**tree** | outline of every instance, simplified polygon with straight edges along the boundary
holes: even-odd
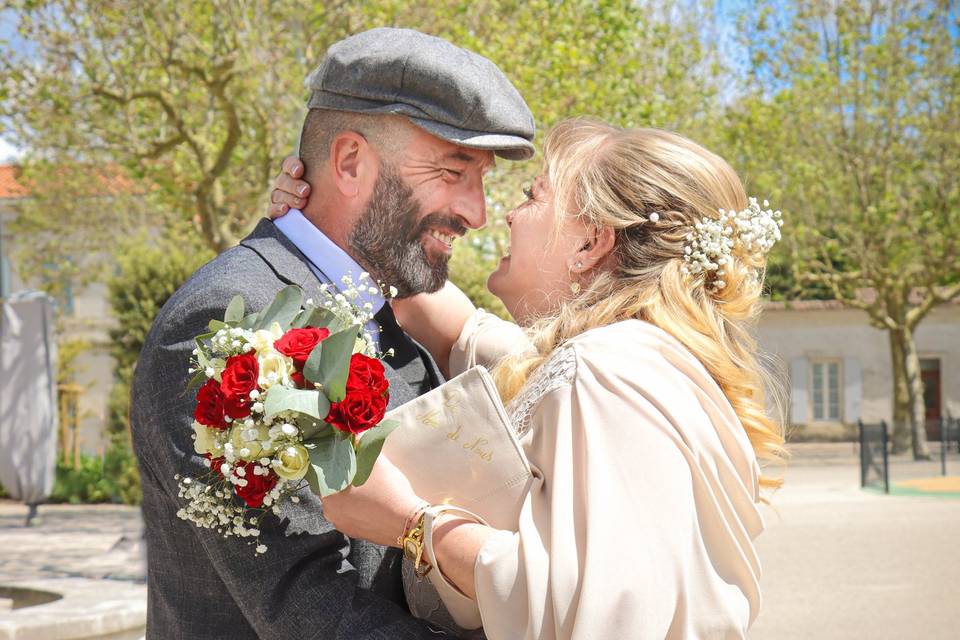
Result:
[[[376,26],[412,27],[445,38],[493,59],[515,83],[533,109],[541,132],[564,116],[597,115],[618,124],[663,126],[691,133],[703,132],[719,89],[717,55],[704,45],[713,23],[709,4],[619,0],[516,0],[444,1],[426,4],[400,0],[318,3],[296,0],[198,3],[184,0],[150,2],[11,1],[24,47],[0,56],[0,117],[8,122],[19,146],[28,150],[27,171],[39,200],[21,215],[18,232],[44,242],[46,260],[78,273],[102,275],[94,267],[109,266],[116,236],[132,236],[145,226],[169,228],[168,234],[199,234],[215,252],[230,247],[265,209],[264,197],[281,158],[292,150],[304,110],[303,77],[316,66],[326,47],[343,36]],[[520,183],[531,179],[539,163],[502,163],[488,182],[493,222],[477,248],[502,245],[502,212],[518,199]],[[90,168],[109,167],[130,182],[134,202],[100,208],[88,198]]]
[[[915,458],[930,458],[925,436],[923,386],[915,338],[916,328],[935,306],[960,295],[960,59],[960,24],[957,5],[953,0],[841,2],[804,0],[777,19],[770,4],[759,3],[743,16],[741,32],[748,33],[751,72],[747,91],[735,105],[730,140],[742,162],[750,168],[758,188],[791,215],[785,254],[797,281],[826,291],[834,298],[866,313],[872,325],[888,333],[894,379],[894,452],[911,447]]]
[[[170,0],[148,3],[58,0],[12,3],[26,51],[8,51],[0,62],[3,117],[9,122],[18,144],[28,150],[29,174],[40,184],[66,166],[115,167],[140,186],[139,193],[153,212],[164,212],[161,221],[188,220],[215,252],[232,246],[263,209],[263,197],[281,158],[292,150],[303,109],[302,80],[327,44],[344,33],[335,18],[327,21],[324,6],[303,2],[190,2]],[[73,216],[69,230],[80,234],[90,218]],[[125,221],[125,212],[112,212],[107,218]]]

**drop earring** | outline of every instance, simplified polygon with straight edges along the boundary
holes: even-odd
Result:
[[[571,293],[575,295],[581,291],[581,284],[575,281],[571,281],[570,286]],[[579,271],[584,266],[580,260],[575,263],[575,268]]]

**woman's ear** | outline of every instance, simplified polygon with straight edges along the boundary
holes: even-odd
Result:
[[[615,244],[615,233],[613,229],[608,227],[594,227],[581,248],[573,257],[573,271],[580,273],[585,272],[603,263],[612,252]]]

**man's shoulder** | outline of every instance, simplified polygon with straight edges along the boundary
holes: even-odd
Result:
[[[284,284],[268,263],[255,251],[241,244],[227,250],[199,268],[170,297],[156,316],[151,333],[155,339],[159,337],[158,333],[178,333],[182,330],[194,330],[221,315],[234,296],[241,295],[244,299],[247,309],[257,309],[266,305]]]
[[[265,261],[254,251],[242,245],[237,245],[222,253],[196,270],[178,290],[170,298],[164,308],[197,307],[207,307],[229,302],[234,295],[255,295],[264,287],[280,281],[276,275]]]

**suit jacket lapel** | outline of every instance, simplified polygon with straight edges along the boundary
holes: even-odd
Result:
[[[320,282],[309,266],[307,259],[270,219],[262,219],[255,228],[240,244],[254,251],[270,266],[279,279],[289,284],[300,286],[307,298],[313,297],[318,298],[320,294]]]

